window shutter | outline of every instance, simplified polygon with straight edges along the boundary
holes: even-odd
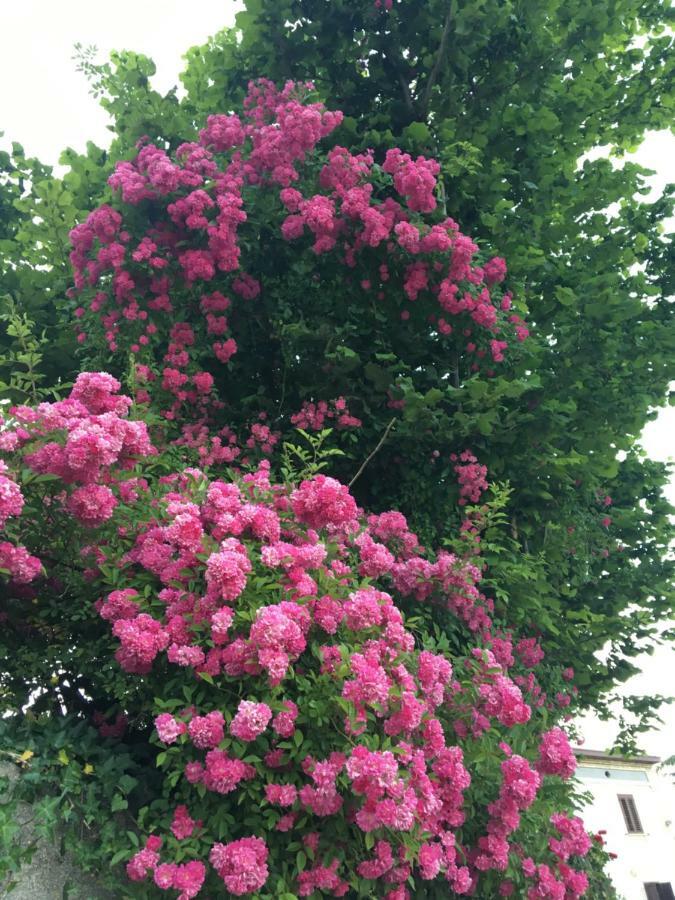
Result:
[[[643,833],[643,828],[637,810],[634,799],[632,795],[619,795],[618,798],[628,833]]]
[[[646,894],[647,900],[675,900],[675,896],[670,883],[645,883],[644,886]]]

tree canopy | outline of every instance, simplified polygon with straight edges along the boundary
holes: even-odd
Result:
[[[155,833],[130,861],[129,875],[196,896],[210,863],[233,895],[262,889],[270,866],[278,894],[351,890],[368,897],[381,876],[396,900],[441,872],[454,891],[526,890],[553,897],[558,876],[571,896],[607,890],[592,855],[575,870],[567,861],[589,851],[574,818],[557,819],[558,837],[540,829],[571,804],[566,737],[550,727],[568,711],[605,705],[607,690],[632,674],[637,647],[672,610],[672,562],[666,558],[670,509],[661,492],[669,470],[644,456],[639,433],[666,398],[672,371],[672,236],[663,233],[675,192],[647,201],[646,170],[622,158],[651,130],[672,125],[672,12],[662,3],[345,2],[248,0],[234,27],[187,53],[182,91],[159,95],[151,86],[154,64],[140,54],[119,51],[105,64],[80,47],[80,67],[111,118],[112,146],[63,151],[61,177],[15,145],[0,157],[3,393],[13,405],[2,425],[0,576],[3,580],[3,726],[13,747],[69,747],[40,773],[49,782],[76,742],[93,745],[91,723],[125,750],[83,799],[81,775],[70,788],[77,809],[128,811],[133,844],[144,831],[195,833],[188,870],[183,849],[162,864]],[[306,833],[322,811],[310,784],[317,758],[345,807],[336,866]],[[463,758],[473,779],[468,824],[438,792]],[[429,701],[425,653],[451,662],[457,677],[440,685],[447,721]],[[290,812],[283,820],[263,783],[283,750]],[[372,792],[366,783],[394,752],[403,754],[395,788]],[[195,790],[208,811],[203,831],[177,803]],[[115,822],[100,832],[115,864],[127,855]],[[240,793],[247,831],[218,796],[247,781]],[[510,840],[522,814],[539,868]],[[296,865],[285,863],[278,831],[297,827]],[[661,698],[631,702],[646,728]],[[351,735],[360,739],[369,776],[359,782]],[[374,844],[372,832],[390,827],[406,835],[393,843]],[[436,812],[410,811],[425,789]],[[454,769],[433,761],[448,740]],[[239,882],[236,859],[243,853],[252,881]],[[519,798],[508,791],[518,777],[530,786]],[[262,738],[273,713],[286,723]],[[237,775],[225,791],[223,765]]]
[[[272,326],[267,371],[259,373],[270,399],[282,388],[278,360],[295,342],[308,349],[307,366],[282,383],[288,399],[322,399],[313,353],[325,356],[333,393],[350,393],[365,424],[335,472],[350,477],[380,440],[392,416],[383,400],[391,386],[407,399],[405,413],[354,487],[368,507],[404,509],[426,540],[442,537],[454,504],[452,492],[441,488],[450,471],[449,453],[469,445],[496,480],[510,483],[513,558],[502,547],[503,587],[517,615],[537,621],[562,659],[574,653],[587,700],[634,671],[625,658],[670,607],[670,565],[662,560],[668,532],[668,507],[661,495],[666,468],[645,458],[637,442],[643,426],[665,400],[672,373],[672,241],[661,228],[673,209],[671,189],[654,202],[644,200],[646,171],[620,158],[650,129],[670,127],[672,116],[671,10],[663,3],[629,1],[616,4],[440,3],[387,5],[313,2],[267,3],[251,0],[232,28],[187,53],[183,97],[158,95],[150,86],[154,64],[136,53],[119,53],[102,66],[81,49],[81,67],[114,123],[111,150],[64,151],[67,173],[60,179],[19,151],[5,160],[4,201],[12,211],[3,240],[7,286],[24,312],[49,334],[42,365],[47,381],[74,371],[73,302],[66,299],[70,276],[65,257],[68,230],[97,202],[110,196],[105,181],[115,161],[129,157],[138,138],[164,141],[170,149],[197,131],[204,115],[234,109],[252,77],[311,79],[329,106],[347,111],[335,140],[355,153],[371,147],[379,161],[393,144],[440,160],[439,207],[477,241],[508,259],[507,285],[533,333],[517,363],[485,380],[451,357],[419,366],[406,348],[393,346],[410,328],[385,329],[377,309],[364,321],[360,304],[309,301],[301,271],[283,273],[288,295],[273,312],[284,332]],[[612,649],[607,667],[593,655],[609,639]],[[611,528],[603,526],[605,496],[612,497]],[[598,146],[610,150],[611,157],[586,158]]]

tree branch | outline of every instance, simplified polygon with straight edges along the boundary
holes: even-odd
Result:
[[[408,124],[417,119],[417,113],[415,101],[410,88],[410,81],[416,74],[405,56],[397,36],[393,29],[386,36],[382,34],[379,49],[379,56],[383,68],[393,80],[397,81],[401,89],[402,96],[409,119]]]
[[[384,49],[380,51],[381,62],[384,69],[392,78],[397,80],[401,88],[404,102],[411,121],[415,121],[416,115],[415,106],[407,78],[406,66],[405,61],[399,54],[398,47],[392,43],[390,50]]]
[[[401,86],[407,110],[413,119],[415,115],[415,110],[409,86],[403,73],[399,69],[398,76],[399,82]]]
[[[459,390],[460,386],[460,360],[459,353],[455,351],[454,356],[454,366],[451,370],[451,375],[452,373],[454,387]]]
[[[450,0],[446,16],[442,35],[436,59],[425,88],[422,104],[424,115],[428,115],[428,108],[432,90],[438,78],[446,49],[450,30],[453,6],[453,0]]]
[[[380,440],[374,449],[364,461],[355,475],[349,483],[350,489],[352,486],[365,469],[369,462],[374,457],[384,444],[389,433],[397,421],[394,417],[387,426]]]

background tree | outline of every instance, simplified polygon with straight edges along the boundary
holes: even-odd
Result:
[[[448,358],[473,392],[502,370],[512,382],[528,332],[504,288],[505,262],[482,251],[436,208],[436,161],[388,150],[383,163],[329,144],[343,117],[308,98],[308,85],[252,82],[242,115],[210,115],[198,138],[169,153],[146,140],[110,176],[114,204],[100,204],[71,231],[75,333],[91,364],[124,371],[130,394],[107,372],[82,371],[64,399],[42,404],[38,388],[0,420],[0,614],[3,624],[3,745],[24,772],[0,813],[3,836],[16,799],[51,793],[64,766],[63,785],[41,808],[48,822],[61,818],[69,844],[88,869],[107,869],[118,896],[147,897],[175,888],[182,899],[219,892],[289,900],[323,894],[409,900],[410,896],[581,895],[601,884],[602,854],[572,812],[575,758],[566,733],[554,725],[571,701],[574,673],[541,648],[539,634],[499,585],[513,551],[504,539],[509,489],[488,483],[486,469],[469,450],[451,454],[440,486],[458,526],[446,525],[441,546],[423,547],[398,510],[368,515],[325,467],[350,473],[364,449],[363,424],[334,390],[361,386],[361,354],[392,366],[372,382],[393,418],[350,482],[356,485],[395,427],[413,448],[413,428],[434,429],[433,411],[443,402]],[[419,399],[406,383],[415,378],[433,383]],[[278,439],[299,424],[305,446]],[[347,399],[368,411],[375,401],[356,392]],[[344,447],[326,446],[330,422]],[[94,753],[91,725],[97,725],[102,746]],[[121,859],[132,884],[119,883]],[[270,482],[273,466],[285,482]]]
[[[262,65],[274,78],[313,78],[320,93],[351,114],[340,137],[351,148],[382,148],[399,141],[412,152],[430,152],[442,162],[443,204],[465,229],[499,249],[509,261],[509,286],[526,302],[540,342],[530,366],[540,378],[515,397],[497,400],[491,418],[470,422],[450,415],[446,439],[466,427],[473,446],[497,477],[507,477],[519,496],[512,517],[514,537],[526,551],[543,553],[551,606],[559,599],[595,649],[606,637],[614,640],[608,679],[625,677],[633,670],[619,656],[630,654],[646,620],[668,609],[663,555],[667,508],[659,497],[666,470],[643,458],[636,442],[645,423],[665,400],[672,375],[673,243],[662,231],[662,223],[672,212],[672,187],[657,202],[644,202],[646,170],[625,161],[616,169],[608,158],[583,159],[601,145],[618,159],[638,145],[646,129],[671,128],[673,103],[672,9],[662,2],[623,2],[610,4],[466,2],[395,3],[299,2],[272,4],[251,0],[237,19],[241,41],[229,29],[190,53],[183,81],[194,108],[240,91]],[[593,496],[600,489],[614,498],[613,530],[641,563],[633,569],[620,558],[605,559],[593,533]],[[423,480],[416,472],[414,485],[397,482],[396,490],[419,494],[422,481],[430,485],[425,510],[438,499],[433,474]],[[648,612],[619,621],[618,613],[635,602]],[[597,687],[608,683],[596,668],[591,677]],[[574,539],[566,537],[564,525],[575,528]],[[384,472],[389,463],[386,452],[379,457]],[[432,528],[444,519],[440,509]]]
[[[672,40],[665,28],[672,14],[663,4],[630,2],[598,7],[579,4],[417,4],[249,3],[232,30],[189,52],[184,97],[161,96],[149,87],[154,64],[140,55],[122,52],[100,67],[82,50],[81,66],[114,122],[112,148],[62,155],[69,170],[61,180],[16,148],[14,158],[3,157],[2,199],[11,212],[3,239],[3,289],[11,293],[17,311],[34,317],[36,331],[46,330],[44,387],[75,376],[72,315],[76,302],[65,298],[70,279],[64,256],[66,232],[97,202],[111,198],[106,182],[115,162],[133,156],[137,140],[146,136],[171,148],[195,134],[206,114],[235,108],[250,76],[311,77],[329,105],[349,110],[337,140],[354,151],[372,146],[379,161],[394,142],[411,152],[439,156],[442,178],[437,208],[509,260],[508,285],[535,332],[518,359],[491,378],[478,375],[452,357],[421,365],[402,325],[383,340],[377,312],[364,321],[362,297],[354,285],[332,283],[329,292],[350,297],[333,311],[329,335],[316,325],[304,271],[269,271],[269,260],[257,259],[272,305],[265,311],[270,364],[260,373],[262,393],[278,406],[282,389],[290,413],[305,400],[321,400],[320,388],[352,395],[365,427],[341,444],[347,456],[334,462],[335,473],[350,479],[378,446],[353,488],[367,508],[400,507],[426,542],[442,539],[456,515],[451,452],[469,446],[495,477],[511,484],[510,537],[495,543],[491,558],[502,599],[512,607],[514,620],[539,624],[552,660],[574,662],[584,703],[598,703],[599,693],[634,670],[626,659],[669,608],[669,566],[663,560],[669,510],[661,495],[666,468],[645,459],[636,441],[653,408],[664,400],[668,380],[673,246],[660,227],[672,210],[671,192],[652,204],[643,200],[645,171],[630,163],[616,170],[606,158],[578,164],[583,154],[602,144],[619,156],[636,145],[646,129],[669,125],[672,102]],[[284,382],[279,362],[301,346],[307,364]],[[388,431],[390,391],[406,405],[395,429]],[[599,664],[593,653],[610,639],[608,664]],[[96,363],[109,369],[112,359],[101,352]],[[330,369],[318,379],[317,358]],[[15,398],[23,388],[15,381],[9,384]]]
[[[151,90],[152,61],[122,52],[102,66],[81,50],[80,64],[114,123],[110,150],[64,151],[62,179],[15,150],[2,158],[3,289],[9,296],[4,363],[18,362],[17,339],[27,371],[6,380],[12,400],[34,400],[74,379],[79,367],[104,369],[118,376],[141,406],[151,399],[146,418],[167,456],[150,466],[153,477],[194,461],[196,446],[176,445],[185,404],[201,405],[164,371],[168,355],[187,353],[186,378],[199,375],[223,406],[209,411],[208,427],[230,428],[237,457],[297,441],[296,425],[320,428],[343,413],[363,423],[311,439],[310,446],[271,456],[275,474],[293,475],[288,453],[310,467],[315,452],[371,512],[400,508],[427,547],[466,548],[456,531],[464,517],[463,464],[480,480],[483,465],[497,482],[482,540],[483,587],[502,626],[540,637],[546,656],[538,681],[549,696],[562,691],[561,668],[574,667],[580,705],[601,705],[601,692],[634,671],[627,659],[670,608],[670,564],[664,561],[669,511],[661,493],[667,469],[644,458],[636,440],[645,422],[665,397],[669,371],[671,242],[659,229],[672,210],[672,193],[652,204],[643,201],[645,171],[629,163],[618,171],[606,160],[579,162],[581,155],[604,143],[621,156],[648,128],[666,125],[672,101],[667,10],[658,4],[621,3],[612,7],[425,4],[288,3],[278,6],[250,2],[233,30],[188,53],[184,98]],[[204,250],[203,235],[179,230],[168,260],[173,310],[160,322],[147,352],[135,346],[134,317],[101,318],[115,309],[115,258],[144,286],[142,305],[153,293],[146,254],[129,259],[145,238],[165,240],[177,223],[162,188],[131,201],[120,172],[145,179],[153,142],[171,157],[185,141],[196,141],[206,116],[238,109],[248,80],[262,73],[278,80],[310,76],[327,105],[351,113],[303,169],[302,202],[337,202],[336,185],[321,181],[325,150],[335,142],[357,155],[372,147],[368,178],[378,203],[407,196],[396,184],[392,147],[440,161],[438,188],[425,210],[424,229],[451,216],[479,245],[471,253],[490,283],[493,304],[510,345],[503,361],[475,320],[441,318],[435,293],[419,281],[417,249],[392,236],[392,272],[382,273],[382,254],[361,250],[354,266],[316,247],[317,232],[295,200],[243,187],[247,220],[238,237],[243,270],[258,286],[219,270],[205,280],[235,301],[227,314],[238,354],[222,347],[217,362],[203,333],[200,280],[181,272],[181,252]],[[141,784],[152,753],[148,743],[153,692],[110,672],[108,632],[77,598],[91,600],[96,586],[66,568],[40,587],[41,602],[4,634],[3,703],[16,711],[40,694],[34,711],[69,716],[56,730],[69,747],[92,709],[131,715],[130,765]],[[470,641],[451,615],[397,598],[425,643],[461,659]],[[108,247],[106,220],[119,211],[134,246]],[[61,491],[48,479],[25,484],[37,512],[42,492]],[[77,222],[73,240],[76,290],[65,262],[65,236]],[[37,553],[44,535],[28,515],[27,545]],[[115,787],[104,779],[89,809],[99,808]],[[176,322],[188,322],[200,340],[180,342]],[[82,541],[50,519],[56,541]],[[647,721],[659,698],[632,705]],[[23,722],[10,740],[38,740]],[[594,654],[610,640],[609,659],[600,664]],[[503,287],[514,294],[511,308],[498,302]],[[112,589],[118,578],[116,565],[103,573]],[[65,601],[76,613],[61,621]],[[505,274],[493,251],[509,260]],[[426,161],[404,163],[425,172]],[[82,350],[73,355],[79,330]]]

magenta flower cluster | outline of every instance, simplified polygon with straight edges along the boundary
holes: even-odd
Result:
[[[11,408],[11,418],[6,421],[0,420],[0,452],[20,454],[23,464],[37,476],[55,476],[62,484],[62,491],[53,499],[57,506],[87,528],[96,528],[110,519],[122,493],[128,497],[135,490],[135,481],[124,474],[139,459],[155,453],[145,423],[127,418],[132,399],[119,393],[121,384],[107,373],[86,372],[79,375],[68,397],[55,403],[40,403],[36,407],[18,406]],[[1,540],[0,545],[0,568],[7,571],[15,583],[27,584],[36,580],[43,569],[40,559],[13,540]],[[12,526],[16,530],[10,520],[20,517],[24,504],[24,498],[20,487],[4,461],[0,459],[0,536]]]
[[[183,425],[182,443],[199,449],[204,464],[229,463],[253,450],[268,455],[279,438],[261,415],[249,423],[247,436],[214,424],[214,415],[224,408],[214,389],[214,374],[226,366],[235,373],[240,340],[236,330],[244,312],[263,303],[267,285],[247,269],[256,267],[246,247],[259,244],[259,231],[246,231],[259,215],[259,204],[272,219],[272,232],[299,254],[329,255],[358,288],[359,302],[380,304],[387,314],[408,321],[413,304],[424,309],[428,329],[466,355],[468,369],[502,364],[510,344],[527,338],[527,326],[512,308],[512,296],[499,288],[506,276],[506,263],[499,256],[477,263],[478,246],[449,218],[437,221],[438,162],[391,148],[378,165],[371,151],[353,155],[341,145],[322,150],[344,116],[310,100],[313,85],[288,83],[280,90],[264,79],[251,83],[241,113],[210,115],[197,141],[180,145],[172,156],[162,147],[142,142],[134,159],[118,163],[109,180],[116,204],[99,207],[71,232],[78,339],[106,344],[112,354],[131,354],[136,366],[136,403],[156,402],[165,418]],[[342,397],[309,399],[288,416],[291,423],[308,430],[361,427],[361,420]],[[152,208],[152,227],[139,232],[139,212]],[[372,253],[381,259],[373,270]]]
[[[118,666],[132,676],[154,678],[158,669],[182,675],[187,685],[214,684],[196,703],[172,702],[156,709],[154,725],[174,800],[171,816],[128,862],[128,877],[192,899],[215,874],[231,895],[261,891],[281,864],[279,835],[304,847],[307,864],[293,873],[292,890],[302,897],[317,891],[343,897],[358,877],[372,882],[373,895],[406,900],[409,879],[443,879],[456,895],[471,894],[486,876],[502,878],[500,892],[507,897],[514,867],[527,884],[528,897],[581,897],[587,877],[573,865],[591,846],[580,820],[554,814],[544,856],[530,857],[517,836],[522,814],[536,805],[544,778],[570,778],[575,764],[567,736],[559,726],[540,732],[535,759],[512,752],[507,737],[533,725],[538,709],[566,705],[570,694],[549,699],[536,680],[543,652],[536,638],[494,625],[494,604],[482,590],[483,564],[480,558],[482,508],[468,507],[462,533],[471,537],[464,554],[427,551],[396,510],[366,517],[345,485],[322,473],[291,487],[271,481],[269,462],[226,480],[193,467],[152,477],[142,466],[157,459],[145,424],[128,418],[130,402],[114,379],[102,373],[84,373],[64,401],[14,409],[2,434],[3,448],[18,464],[2,468],[5,527],[22,521],[22,485],[9,473],[22,470],[49,475],[54,488],[46,500],[56,516],[94,538],[81,549],[86,580],[100,584],[114,568],[114,583],[94,605],[117,643]],[[472,636],[473,646],[463,659],[418,646],[399,602],[444,606]],[[483,745],[501,761],[481,834],[468,839],[474,748]],[[214,803],[251,806],[266,817],[257,834],[236,831],[228,843],[213,828]],[[460,491],[485,492],[485,471],[468,451],[456,460]],[[80,508],[80,491],[106,488],[115,503],[100,502]],[[123,714],[112,724],[98,720],[108,737],[120,736],[129,723]],[[338,854],[333,834],[341,834]]]
[[[292,834],[308,815],[314,820],[320,848],[329,853],[330,821],[343,820],[364,837],[376,836],[372,852],[353,864],[360,877],[381,883],[388,898],[404,898],[408,877],[443,878],[457,895],[471,892],[485,871],[504,872],[517,848],[509,838],[519,828],[520,814],[534,803],[544,775],[570,777],[574,759],[563,731],[557,728],[542,735],[539,756],[532,764],[505,746],[498,794],[488,807],[489,821],[476,846],[463,845],[460,839],[471,778],[459,740],[477,740],[497,726],[507,732],[529,721],[533,707],[547,702],[527,665],[538,663],[541,653],[535,640],[492,630],[489,601],[479,591],[480,567],[444,552],[429,560],[399,512],[364,518],[346,487],[322,474],[290,490],[271,483],[265,465],[237,482],[209,481],[199,469],[163,478],[162,491],[153,502],[153,521],[122,537],[124,580],[155,582],[158,601],[149,603],[133,587],[112,590],[98,606],[120,643],[118,661],[128,672],[146,673],[163,652],[168,663],[229,683],[251,686],[258,695],[203,712],[192,707],[156,715],[156,734],[164,746],[182,748],[179,775],[186,789],[234,797],[247,785],[260,785],[261,801],[277,812],[273,831]],[[419,651],[389,590],[358,582],[365,567],[376,579],[421,602],[446,603],[474,630],[477,645],[459,678],[448,658],[428,650]],[[346,738],[324,757],[291,753],[299,720],[306,721],[308,696],[298,692],[296,674],[309,668],[332,695]],[[211,844],[208,860],[232,895],[256,892],[266,883],[272,856],[264,835]],[[349,871],[337,857],[297,872],[297,894],[307,896],[318,889],[340,896],[349,890]],[[131,878],[150,872],[159,887],[183,885],[190,873],[144,848],[128,864]],[[560,817],[549,849],[560,862],[546,864],[558,879],[583,841]],[[206,833],[183,802],[177,806],[169,829],[176,841]],[[250,579],[266,571],[274,578],[283,599],[262,604]],[[378,733],[390,749],[374,749],[368,743]],[[537,885],[542,877],[538,868],[532,878]]]
[[[248,259],[261,208],[267,212],[275,252],[335,263],[349,287],[350,299],[410,324],[424,322],[424,335],[490,376],[528,332],[502,287],[507,271],[502,257],[485,258],[455,222],[439,213],[438,162],[391,147],[382,159],[329,144],[343,116],[310,99],[312,86],[289,83],[280,90],[265,80],[251,83],[241,114],[210,115],[196,140],[169,151],[142,141],[134,158],[118,163],[109,183],[115,197],[72,231],[78,340],[98,343],[131,368],[128,397],[115,377],[99,372],[82,373],[64,400],[13,408],[0,427],[0,557],[0,576],[16,597],[35,597],[52,564],[49,545],[32,554],[26,512],[39,496],[45,516],[79,540],[75,562],[102,628],[112,639],[119,679],[152,688],[153,740],[169,804],[151,805],[143,827],[154,832],[126,863],[129,878],[187,898],[216,895],[278,894],[347,896],[351,892],[407,900],[412,882],[441,880],[451,894],[471,896],[488,884],[499,895],[575,899],[588,889],[578,861],[591,847],[581,821],[545,804],[546,779],[570,779],[576,763],[564,728],[543,724],[571,702],[573,671],[561,670],[556,696],[548,696],[537,679],[544,654],[536,633],[505,625],[492,597],[482,541],[489,506],[487,469],[468,448],[449,456],[464,517],[458,537],[442,549],[425,548],[396,509],[366,516],[345,484],[323,473],[290,485],[274,481],[270,460],[288,423],[308,431],[361,428],[359,400],[337,385],[326,399],[311,395],[276,418],[254,408],[243,426],[221,425],[228,410],[216,387],[241,361],[247,311],[259,316],[270,288]],[[465,651],[452,652],[443,630],[421,647],[419,620],[433,606],[464,635]],[[114,740],[135,724],[128,711],[96,713],[101,735]],[[521,821],[539,815],[537,839],[522,833]],[[388,405],[397,413],[406,406],[392,383]],[[611,498],[598,496],[604,528]],[[185,466],[185,450],[199,466]]]

